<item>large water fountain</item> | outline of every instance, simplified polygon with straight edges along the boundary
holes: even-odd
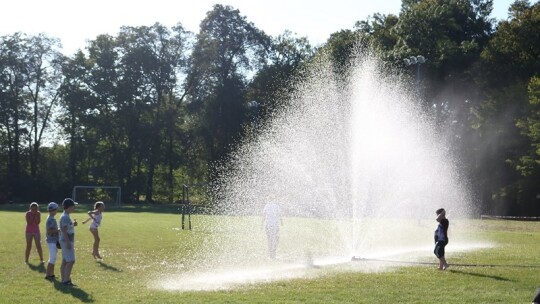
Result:
[[[219,170],[220,177],[214,189],[223,215],[202,228],[208,235],[197,256],[205,265],[181,280],[171,279],[166,285],[171,289],[203,289],[228,288],[263,281],[320,275],[330,271],[373,270],[374,263],[354,263],[350,259],[416,261],[434,258],[432,254],[435,209],[445,207],[451,220],[465,218],[471,214],[471,199],[451,149],[437,132],[428,114],[423,110],[414,90],[394,71],[384,68],[375,55],[363,54],[353,61],[347,77],[336,77],[326,59],[314,64],[295,87],[294,94],[282,102],[283,106],[266,122],[260,122]],[[277,259],[267,259],[265,234],[262,229],[261,216],[264,204],[270,201],[279,202],[284,217]],[[471,244],[463,235],[451,235],[450,251],[471,248]]]

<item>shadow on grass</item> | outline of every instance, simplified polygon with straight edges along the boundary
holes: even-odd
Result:
[[[40,263],[37,265],[35,265],[28,263],[28,267],[32,270],[41,273],[46,273],[46,269],[44,263]]]
[[[458,263],[454,264],[455,263],[450,263],[450,266],[454,266],[471,267],[483,267],[494,268],[498,267],[517,268],[540,268],[540,265],[530,265],[510,264],[462,264]]]
[[[110,265],[103,262],[104,261],[99,261],[98,263],[102,268],[106,270],[118,272],[122,272],[122,270]]]
[[[58,281],[54,281],[54,288],[59,291],[65,294],[69,294],[80,301],[86,303],[91,303],[95,301],[90,294],[79,288],[80,287],[67,286]]]
[[[468,275],[478,277],[493,279],[499,281],[514,281],[500,276],[489,275],[472,272],[471,272],[456,270],[450,269],[452,270],[448,270],[449,272],[459,274]]]

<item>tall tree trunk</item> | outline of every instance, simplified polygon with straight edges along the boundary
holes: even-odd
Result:
[[[153,183],[155,171],[155,164],[153,160],[153,157],[150,157],[150,160],[148,166],[147,182],[146,187],[146,201],[152,203],[153,203]]]
[[[70,156],[69,163],[71,182],[71,186],[74,186],[77,181],[77,165],[76,167],[77,159],[77,155],[76,150],[77,150],[75,126],[75,118],[73,114],[71,117],[70,144]]]
[[[20,130],[18,120],[19,122],[19,110],[15,107],[14,115],[13,119],[14,123],[13,130],[13,139],[10,146],[10,167],[9,174],[10,176],[9,181],[11,185],[11,189],[16,189],[19,181],[20,175],[20,151],[19,147],[20,141]],[[16,194],[19,195],[19,193]]]
[[[169,136],[168,151],[168,177],[169,199],[169,203],[173,203],[174,201],[174,171],[173,150],[173,136],[171,135]]]

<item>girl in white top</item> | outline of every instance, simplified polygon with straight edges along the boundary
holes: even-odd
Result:
[[[92,256],[97,260],[103,259],[99,253],[99,247],[100,239],[98,229],[101,223],[102,217],[102,213],[106,207],[102,201],[99,201],[94,204],[94,211],[88,211],[89,218],[82,223],[84,224],[92,219],[92,223],[90,225],[90,231],[94,238],[93,251]]]

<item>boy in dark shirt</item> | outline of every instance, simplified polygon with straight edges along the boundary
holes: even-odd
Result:
[[[446,270],[449,266],[445,258],[445,247],[448,243],[448,232],[449,222],[447,218],[446,220],[445,213],[446,215],[445,209],[441,208],[436,211],[438,225],[434,235],[435,245],[434,253],[439,260],[439,270]]]

